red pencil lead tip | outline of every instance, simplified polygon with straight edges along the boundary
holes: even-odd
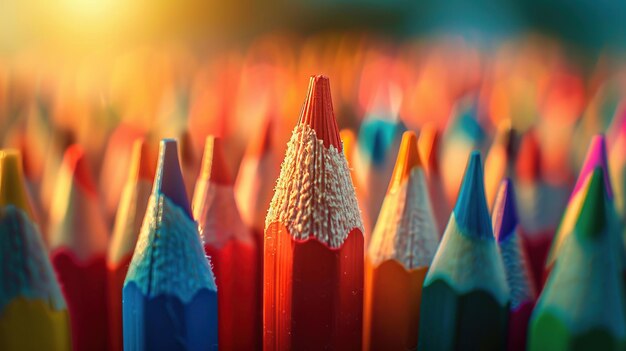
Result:
[[[232,185],[233,183],[225,158],[221,138],[213,136],[208,136],[206,139],[201,171],[200,177],[205,180],[211,181],[211,182],[224,185]]]
[[[164,195],[181,208],[188,214],[189,218],[192,218],[190,206],[186,193],[186,191],[182,175],[181,168],[178,156],[177,143],[174,139],[164,139],[160,142],[159,155],[153,190],[153,193],[160,193]]]
[[[412,170],[417,167],[422,166],[417,147],[417,138],[414,132],[410,131],[407,131],[403,133],[402,139],[393,173],[388,191],[391,191],[401,186],[404,181],[409,177]]]
[[[65,150],[63,164],[69,171],[78,186],[84,191],[92,196],[97,196],[97,190],[83,149],[79,144],[73,144]]]
[[[24,182],[22,159],[21,154],[18,150],[12,149],[0,150],[0,206],[12,205],[24,211],[28,216],[32,218],[32,212],[28,198]]]
[[[328,77],[321,75],[311,76],[305,102],[301,114],[299,123],[309,125],[315,132],[318,139],[323,141],[325,147],[333,146],[340,151],[343,149],[340,141],[339,132],[333,109],[330,85]]]
[[[523,137],[520,144],[518,156],[516,164],[516,171],[518,179],[528,182],[535,182],[541,178],[541,152],[539,143],[535,134],[533,131],[529,131]]]

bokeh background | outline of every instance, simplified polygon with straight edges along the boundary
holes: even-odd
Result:
[[[449,201],[453,204],[467,154],[475,147],[487,153],[500,125],[509,124],[518,134],[535,133],[541,146],[542,180],[570,189],[591,136],[620,123],[626,87],[626,3],[615,1],[570,0],[386,1],[212,1],[116,0],[0,1],[0,141],[2,146],[22,149],[26,175],[45,223],[51,188],[64,150],[71,143],[80,143],[98,180],[111,222],[125,177],[131,142],[135,136],[149,137],[155,153],[158,139],[172,136],[180,141],[183,166],[190,190],[198,172],[205,136],[212,134],[224,137],[231,169],[235,175],[246,146],[267,120],[272,120],[277,155],[280,160],[303,101],[310,74],[329,75],[339,126],[358,133],[365,120],[377,119],[401,123],[417,132],[427,124],[436,127],[445,137],[441,160]],[[559,200],[552,221],[558,223],[560,210],[566,203],[567,189]]]

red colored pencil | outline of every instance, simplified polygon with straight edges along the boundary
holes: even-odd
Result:
[[[264,267],[264,350],[312,349],[360,350],[362,343],[363,284],[363,232],[361,219],[347,163],[343,153],[333,109],[328,77],[315,76],[310,79],[308,92],[298,123],[292,135],[266,221]]]
[[[235,202],[232,178],[227,168],[220,139],[210,136],[206,140],[201,171],[196,183],[192,205],[194,217],[197,221],[206,253],[211,259],[218,289],[218,345],[221,350],[251,350],[258,346],[258,333],[260,326],[255,316],[258,310],[257,285],[258,281],[256,271],[257,253],[253,236],[241,218]]]
[[[126,182],[123,188],[112,234],[107,257],[109,330],[110,340],[109,345],[111,351],[123,349],[122,320],[122,290],[127,271],[130,263],[141,227],[151,192],[154,171],[147,144],[142,138],[134,142],[130,163],[130,167]]]
[[[108,336],[106,288],[106,261],[105,257],[108,243],[108,236],[105,221],[99,205],[97,189],[90,173],[82,148],[76,144],[66,150],[57,183],[50,219],[50,242],[51,258],[67,302],[71,321],[73,350],[82,351],[106,350]]]

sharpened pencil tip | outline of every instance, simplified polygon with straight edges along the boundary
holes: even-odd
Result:
[[[484,182],[483,172],[480,152],[474,150],[470,156],[455,207],[453,212],[457,223],[461,228],[463,233],[469,236],[484,239],[493,238],[493,231],[491,226],[491,222],[485,197]]]
[[[494,234],[499,243],[505,240],[513,234],[518,224],[517,210],[516,209],[514,188],[510,179],[506,178],[501,184],[496,199],[492,216]]]
[[[15,149],[6,149],[0,151],[0,206],[12,205],[25,211],[32,220],[32,210],[29,201],[24,182],[24,177],[21,153]]]
[[[211,181],[211,182],[223,185],[232,185],[233,181],[226,162],[222,144],[222,139],[214,136],[208,136],[206,139],[201,169],[200,177],[205,180]]]
[[[185,211],[185,212],[191,219],[192,217],[189,201],[187,197],[179,160],[176,140],[172,139],[164,139],[160,142],[158,162],[155,177],[155,181],[153,189],[153,193],[160,193],[166,196],[173,202]]]
[[[341,152],[342,148],[339,136],[339,131],[334,113],[330,88],[330,83],[328,77],[321,75],[317,75],[310,78],[308,90],[306,98],[301,114],[299,123],[309,125],[315,132],[318,139],[323,141],[325,147],[333,146]]]
[[[403,133],[400,147],[388,191],[389,192],[394,190],[401,186],[403,182],[407,179],[414,168],[421,166],[421,163],[417,147],[417,138],[414,132],[410,131],[407,131]]]

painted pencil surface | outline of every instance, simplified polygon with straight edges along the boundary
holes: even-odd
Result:
[[[328,77],[315,76],[310,79],[308,94],[298,124],[293,132],[266,220],[264,267],[264,350],[304,349],[323,349],[360,350],[362,342],[363,278],[363,229],[346,159],[343,154],[333,110]]]
[[[242,220],[235,202],[232,178],[227,168],[221,139],[209,135],[206,141],[200,174],[197,181],[192,204],[194,217],[197,221],[206,253],[211,259],[218,289],[219,349],[230,350],[251,350],[260,346],[261,323],[259,319],[254,317],[258,315],[259,293],[257,271],[257,251],[252,233]]]
[[[143,223],[123,288],[123,324],[124,350],[202,350],[217,349],[217,294],[215,280],[201,244],[198,229],[192,218],[178,159],[177,145],[174,140],[165,139],[161,141],[154,183]]]
[[[603,176],[606,178],[604,182],[607,196],[612,200],[613,198],[613,192],[609,177],[605,137],[602,135],[597,135],[592,139],[582,168],[580,172],[574,188],[570,196],[569,202],[560,225],[555,235],[546,263],[546,268],[549,270],[555,263],[560,253],[560,251],[567,239],[573,231],[577,219],[582,207],[584,193],[582,192],[583,186],[588,179],[595,168],[600,166],[603,170]]]
[[[0,155],[0,258],[0,318],[0,350],[71,350],[70,319],[64,299],[37,226],[32,220],[23,177],[21,156],[17,150],[1,150]]]
[[[600,167],[596,167],[579,190],[581,194],[581,209],[577,216],[569,238],[563,245],[557,261],[542,292],[532,316],[529,339],[529,350],[623,350],[626,346],[626,323],[624,317],[625,306],[623,281],[621,277],[621,264],[612,237],[617,229],[613,205],[606,188],[604,170]]]
[[[436,221],[439,236],[440,238],[447,224],[451,211],[451,206],[447,199],[442,176],[440,172],[439,158],[440,144],[440,134],[437,128],[434,124],[426,124],[420,131],[418,142],[418,147],[421,159],[426,173],[428,185],[428,192],[430,196],[432,206]]]
[[[108,295],[109,331],[110,338],[109,345],[111,350],[122,350],[123,346],[122,323],[122,290],[124,282],[141,227],[151,192],[152,182],[154,175],[152,160],[149,153],[148,146],[143,139],[135,140],[132,150],[129,172],[121,195],[107,257]]]
[[[436,250],[439,237],[431,207],[424,173],[420,160],[417,147],[417,138],[413,132],[404,132],[394,171],[366,256],[365,290],[364,295],[364,350],[398,350],[415,349],[417,345],[419,325],[419,311],[423,281]]]
[[[526,350],[526,343],[528,322],[536,299],[536,291],[527,257],[518,228],[518,223],[515,194],[512,182],[507,178],[502,183],[495,199],[492,217],[494,234],[498,243],[505,268],[511,299],[508,327],[507,351],[517,350],[522,351]]]
[[[53,200],[49,226],[50,244],[50,255],[68,305],[71,319],[73,348],[77,350],[103,350],[107,348],[108,334],[106,288],[106,253],[108,242],[108,234],[102,211],[99,206],[97,190],[89,169],[83,150],[79,145],[73,145],[66,150],[60,172],[57,178],[57,185]]]
[[[494,238],[484,193],[482,166],[479,153],[475,151],[470,156],[456,205],[424,283],[422,294],[420,328],[418,349],[423,350],[443,350],[464,349],[505,350],[510,294],[506,279],[505,269]]]

